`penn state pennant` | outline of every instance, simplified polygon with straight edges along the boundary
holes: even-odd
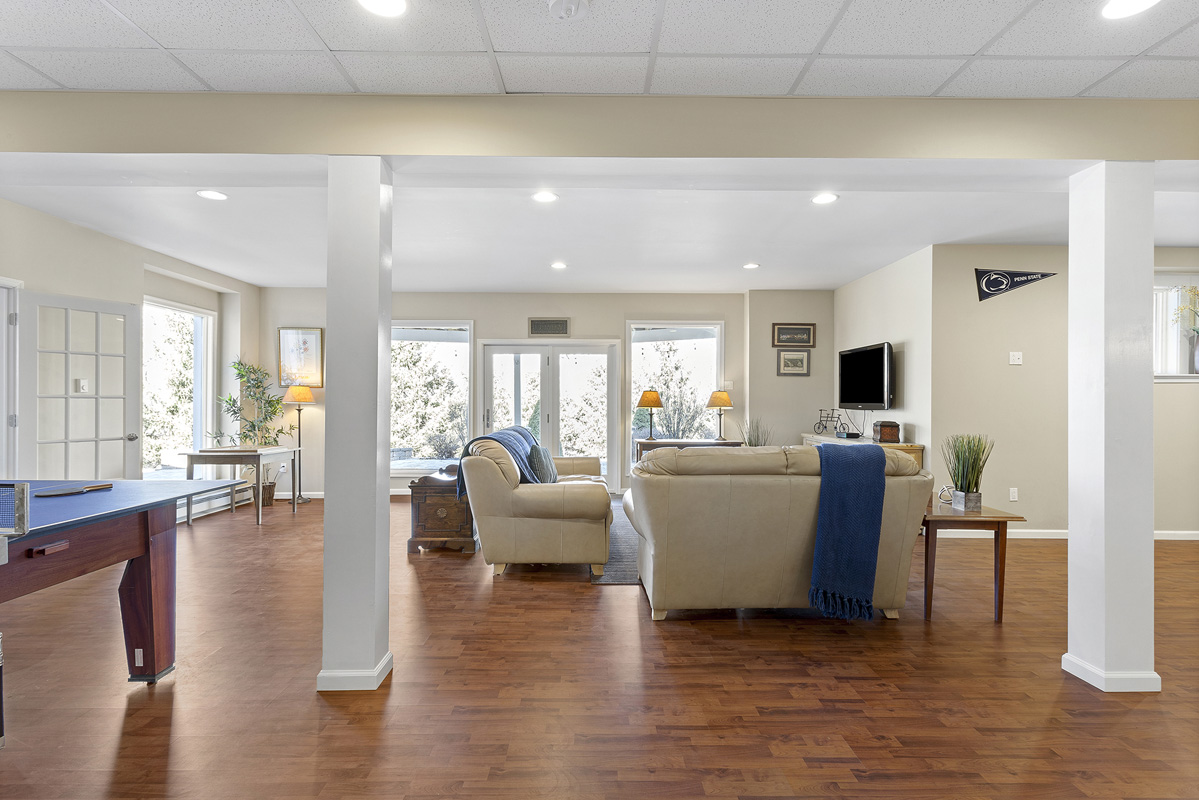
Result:
[[[1054,276],[1058,273],[987,270],[976,269],[976,283],[980,302],[1014,290],[1035,282]]]

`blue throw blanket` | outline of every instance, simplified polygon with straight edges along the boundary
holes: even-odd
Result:
[[[467,443],[460,457],[457,479],[457,497],[461,498],[466,492],[464,473],[460,461],[469,454],[471,444],[477,441],[487,439],[497,441],[511,454],[518,468],[521,483],[542,483],[529,464],[529,454],[532,447],[538,446],[537,440],[529,430],[520,426],[512,426],[474,439]]]
[[[858,618],[871,619],[873,615],[872,600],[882,519],[882,510],[885,487],[885,453],[878,445],[822,445],[818,447],[821,463],[821,484],[814,557],[809,602],[825,616],[849,620]]]

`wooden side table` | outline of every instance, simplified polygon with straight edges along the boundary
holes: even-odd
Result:
[[[925,603],[924,618],[929,621],[932,616],[933,593],[937,534],[940,529],[958,529],[989,530],[994,532],[994,579],[995,621],[1002,622],[1003,611],[1007,529],[1008,522],[1024,522],[1026,518],[983,506],[981,511],[969,512],[954,508],[948,504],[941,503],[934,498],[930,502],[923,519],[925,534]]]
[[[456,495],[457,481],[457,465],[441,469],[438,473],[424,476],[410,483],[411,497],[411,533],[407,549],[408,553],[416,553],[422,547],[456,547],[463,552],[475,553],[477,546],[473,531],[473,519],[467,497],[458,499]]]

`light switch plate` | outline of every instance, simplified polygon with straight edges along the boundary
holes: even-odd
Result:
[[[1009,353],[1009,365],[1023,365],[1023,357],[1022,352],[1014,351]]]
[[[1009,489],[1009,500],[1012,502],[1018,502],[1018,489],[1013,487]]]

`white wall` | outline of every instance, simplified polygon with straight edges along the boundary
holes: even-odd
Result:
[[[896,378],[895,403],[892,409],[874,412],[868,420],[892,420],[901,423],[901,441],[924,444],[927,452],[932,441],[932,378],[933,358],[932,345],[934,328],[932,310],[932,248],[926,248],[837,289],[833,292],[834,352],[889,341],[894,349]],[[861,412],[853,412],[860,420]]]

